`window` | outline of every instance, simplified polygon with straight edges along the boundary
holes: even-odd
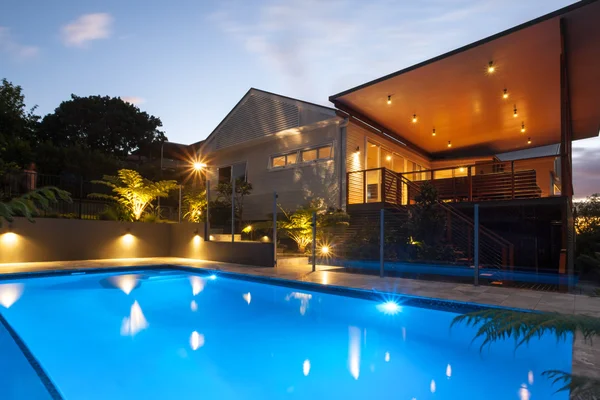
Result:
[[[237,181],[241,180],[242,181],[246,182],[246,162],[242,162],[240,163],[234,164],[232,167],[232,177]]]
[[[318,151],[318,159],[327,159],[332,158],[332,145],[328,145],[328,146],[321,147],[317,149]]]
[[[239,180],[246,181],[246,162],[240,162],[242,163],[237,163],[230,166],[218,167],[218,183],[230,183],[232,180],[232,176],[236,181]]]
[[[293,152],[295,153],[286,154],[288,155],[275,156],[271,158],[271,167],[274,168],[278,168],[296,164],[297,160],[297,152]]]
[[[329,144],[327,145],[309,149],[299,150],[286,154],[277,155],[271,157],[270,164],[270,168],[281,168],[305,162],[312,162],[320,160],[328,160],[333,158],[333,144]]]
[[[272,158],[272,168],[284,167],[286,164],[286,156],[278,156]]]
[[[311,150],[306,150],[302,151],[302,161],[304,162],[309,161],[313,161],[317,159],[317,149],[313,149]]]
[[[222,167],[218,168],[218,182],[221,183],[227,183],[231,182],[231,166],[226,166],[228,167]]]

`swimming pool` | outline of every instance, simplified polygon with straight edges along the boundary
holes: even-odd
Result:
[[[457,313],[396,303],[344,296],[319,291],[232,278],[221,275],[199,275],[188,271],[150,269],[145,271],[57,276],[0,282],[0,309],[8,327],[26,349],[39,374],[50,378],[45,387],[56,388],[54,398],[83,399],[366,399],[384,396],[394,399],[559,399],[568,399],[568,393],[558,392],[540,372],[547,370],[571,371],[571,342],[557,342],[553,336],[544,337],[516,350],[513,341],[495,343],[481,352],[478,342],[471,343],[475,330],[462,326],[448,327]],[[4,367],[2,388],[23,371]],[[10,392],[19,399],[19,390],[15,386]],[[0,343],[4,347],[8,340],[0,334]],[[35,398],[53,398],[46,393]]]

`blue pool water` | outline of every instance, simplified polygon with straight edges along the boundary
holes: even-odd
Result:
[[[64,399],[312,399],[361,399],[382,398],[416,400],[435,399],[568,399],[568,393],[559,393],[541,373],[545,370],[557,369],[569,372],[571,368],[571,344],[548,336],[515,350],[514,341],[495,343],[481,352],[479,342],[471,343],[476,330],[463,326],[449,327],[456,313],[425,308],[389,304],[382,308],[383,302],[217,276],[210,277],[172,270],[149,270],[125,274],[92,274],[36,278],[0,283],[1,314],[30,351]],[[8,376],[3,374],[0,384],[5,387]],[[6,342],[0,334],[0,346]]]

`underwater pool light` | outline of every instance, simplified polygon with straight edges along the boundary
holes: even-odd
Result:
[[[378,310],[388,315],[393,315],[398,313],[402,311],[402,307],[397,303],[393,301],[390,300],[380,304],[377,306]]]
[[[214,274],[213,274],[209,276],[209,277],[210,280],[214,280],[218,277]]]

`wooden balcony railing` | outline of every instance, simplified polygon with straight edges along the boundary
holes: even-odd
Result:
[[[400,173],[383,168],[377,168],[347,173],[347,204],[379,203],[380,202],[401,205],[413,204],[420,185],[429,180],[438,190],[439,200],[443,202],[478,202],[548,197],[560,194],[560,180],[556,170],[556,156],[550,156],[502,162],[494,162],[448,168]],[[402,179],[410,181],[413,185],[407,185]]]

